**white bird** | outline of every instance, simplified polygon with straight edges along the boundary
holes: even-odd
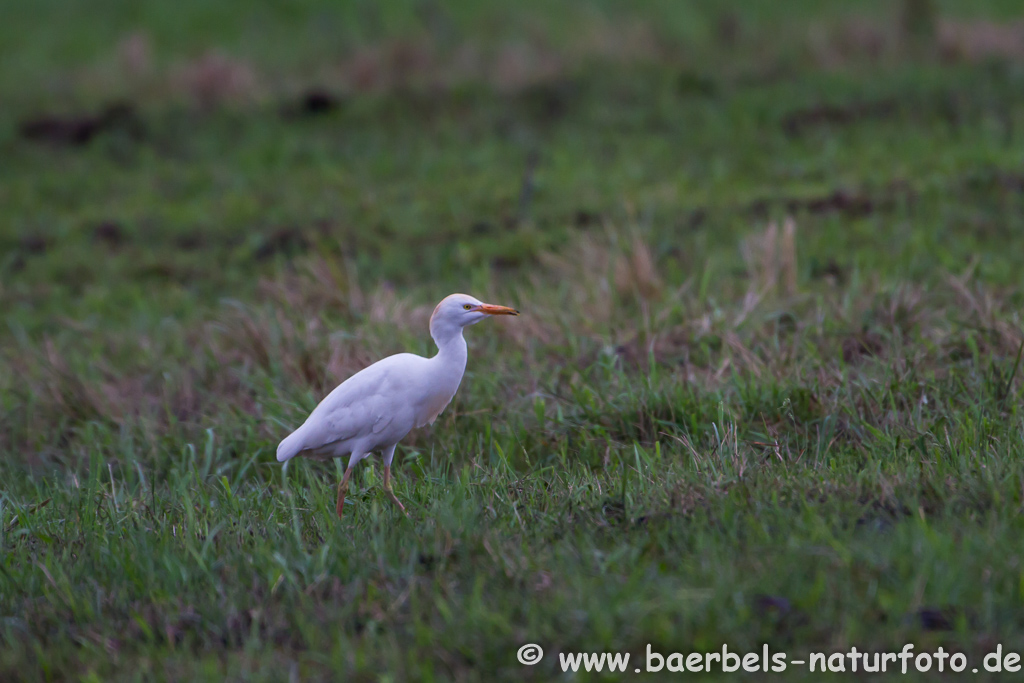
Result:
[[[451,401],[459,386],[466,367],[468,352],[462,329],[493,315],[518,315],[518,311],[508,307],[486,304],[466,294],[452,294],[438,304],[430,317],[429,330],[439,352],[430,359],[407,353],[392,355],[354,374],[336,388],[312,411],[305,423],[283,440],[277,448],[277,461],[284,462],[300,454],[323,460],[350,454],[348,465],[338,488],[336,512],[340,518],[353,467],[371,452],[381,451],[384,462],[384,489],[404,513],[405,509],[392,490],[390,468],[397,443],[413,429],[432,423]]]

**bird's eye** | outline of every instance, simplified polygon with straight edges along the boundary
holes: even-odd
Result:
[[[466,310],[470,310],[472,309],[472,305],[468,304],[466,304],[462,307]]]

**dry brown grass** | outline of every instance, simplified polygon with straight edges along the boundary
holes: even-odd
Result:
[[[1020,60],[1024,59],[1024,20],[1003,24],[990,21],[959,21],[946,19],[938,22],[936,34],[937,43],[942,55],[948,59],[972,61],[982,61],[991,59]]]
[[[615,283],[620,294],[637,296],[644,301],[650,301],[659,299],[663,292],[662,279],[657,271],[654,258],[648,245],[640,237],[634,237],[628,253],[621,254],[615,258]]]
[[[153,57],[152,43],[147,33],[140,31],[136,31],[125,36],[116,46],[117,60],[121,69],[130,77],[138,78],[150,75],[153,70]]]
[[[64,77],[69,87],[90,95],[90,99],[101,98],[124,100],[139,105],[184,101],[205,110],[226,106],[247,106],[262,100],[273,90],[269,80],[257,65],[222,48],[212,47],[195,56],[177,58],[167,63],[166,56],[161,60],[148,33],[139,29],[127,34],[114,45],[110,53],[93,64],[76,69]]]
[[[141,30],[126,34],[106,57],[69,75],[69,80],[90,91],[141,100],[188,99],[201,108],[252,103],[281,92],[291,94],[305,83],[341,93],[388,93],[412,91],[443,91],[469,84],[481,84],[511,95],[538,84],[562,80],[588,63],[599,62],[629,63],[674,60],[650,22],[636,17],[617,21],[595,12],[584,16],[569,40],[558,43],[547,38],[544,27],[493,43],[469,37],[456,42],[444,41],[429,33],[389,38],[348,47],[335,58],[307,67],[304,73],[284,79],[273,73],[272,65],[258,65],[213,45],[197,57],[177,60],[162,69],[148,34]]]
[[[1020,313],[1012,307],[1011,294],[974,283],[971,271],[946,278],[944,286],[887,286],[870,280],[842,293],[828,287],[813,297],[797,296],[796,224],[789,221],[754,232],[739,248],[751,274],[745,288],[719,286],[712,300],[701,300],[687,284],[672,291],[658,270],[660,258],[640,235],[584,235],[560,254],[544,254],[531,281],[511,289],[498,286],[475,295],[520,306],[525,315],[473,332],[494,337],[499,355],[486,359],[489,372],[499,374],[509,399],[533,394],[554,376],[569,379],[609,354],[628,372],[620,381],[657,363],[668,376],[707,391],[723,391],[742,376],[817,386],[821,403],[841,400],[840,389],[850,378],[869,385],[893,373],[919,373],[928,367],[940,377],[965,351],[964,333],[971,330],[980,352],[1003,358],[1014,356],[1024,338]],[[117,425],[153,443],[173,432],[192,436],[234,414],[249,415],[269,442],[281,432],[267,414],[301,418],[300,397],[320,397],[349,375],[383,356],[425,342],[428,318],[435,302],[418,300],[385,286],[364,290],[346,265],[317,255],[300,259],[300,267],[261,283],[259,300],[249,305],[227,304],[213,320],[179,331],[189,352],[184,359],[171,350],[176,345],[145,337],[111,348],[112,357],[138,359],[117,365],[69,362],[69,348],[50,342],[36,349],[11,349],[0,358],[0,375],[18,378],[21,408],[7,413],[0,425],[0,448],[27,456],[75,461],[75,435],[93,421]],[[853,406],[830,405],[828,410],[851,410],[868,423],[897,425],[914,406],[909,404],[897,410],[862,396]]]
[[[248,103],[256,100],[260,91],[255,68],[247,62],[219,50],[210,50],[194,60],[186,61],[173,67],[168,76],[172,91],[180,93],[186,96],[202,108],[208,109],[228,103]]]
[[[341,62],[337,74],[347,89],[355,92],[378,91],[390,91],[435,84],[439,65],[436,47],[430,40],[392,40],[373,45],[360,46],[348,57]]]
[[[791,217],[787,217],[781,227],[774,221],[769,222],[763,231],[750,235],[742,244],[741,249],[750,274],[751,299],[758,300],[770,295],[779,294],[786,296],[795,295],[797,287],[796,223]]]
[[[655,31],[647,22],[633,20],[622,26],[612,26],[604,20],[594,19],[584,25],[569,43],[556,46],[540,35],[505,41],[493,46],[470,39],[456,45],[443,46],[429,37],[389,40],[357,47],[334,67],[328,69],[328,80],[344,90],[352,92],[385,92],[414,89],[446,89],[472,83],[486,84],[503,93],[515,93],[540,83],[557,81],[586,63],[598,60],[631,63],[659,58],[662,54]]]
[[[853,15],[836,22],[811,24],[807,36],[807,47],[818,63],[826,68],[842,68],[856,62],[865,61],[872,63],[884,60],[902,60],[909,57],[975,62],[990,60],[1018,61],[1024,59],[1024,20],[1003,23],[987,20],[967,20],[939,16],[932,2],[907,0],[901,4],[900,21],[886,21]]]
[[[269,65],[256,65],[215,46],[195,58],[177,61],[160,69],[150,38],[143,30],[126,34],[108,57],[69,76],[69,81],[89,90],[139,100],[164,100],[184,97],[203,108],[251,103],[313,84],[340,93],[442,92],[469,84],[480,84],[511,95],[536,85],[563,81],[590,63],[626,65],[657,63],[675,68],[688,64],[690,46],[667,41],[651,21],[637,16],[610,17],[596,12],[581,16],[576,30],[562,41],[553,41],[542,27],[492,44],[469,36],[453,44],[429,33],[384,39],[348,47],[334,59],[309,66],[301,76],[282,79]],[[904,60],[910,56],[948,60],[1024,59],[1024,22],[965,21],[937,16],[931,4],[910,1],[890,21],[855,15],[793,27],[793,39],[759,45],[755,71],[778,61],[796,44],[825,69],[840,69],[852,64]]]
[[[814,23],[809,28],[806,40],[808,50],[818,64],[827,69],[836,69],[844,67],[853,62],[863,61],[876,62],[894,55],[899,52],[902,46],[901,34],[893,24],[859,16],[851,16],[837,23]]]

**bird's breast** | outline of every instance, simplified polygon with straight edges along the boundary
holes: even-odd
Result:
[[[455,392],[447,387],[437,387],[435,391],[428,395],[420,405],[416,419],[416,426],[419,427],[433,423],[440,414],[447,406],[451,401]]]
[[[458,389],[465,371],[466,361],[465,345],[464,341],[460,344],[450,344],[441,348],[437,356],[428,360],[422,372],[413,380],[417,386],[409,395],[416,397],[411,403],[414,414],[414,427],[420,427],[434,422],[451,401]]]

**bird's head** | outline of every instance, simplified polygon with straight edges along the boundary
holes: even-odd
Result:
[[[430,319],[430,330],[435,339],[445,331],[449,330],[453,332],[467,326],[472,325],[488,317],[499,315],[519,315],[518,311],[509,307],[483,303],[474,297],[464,294],[452,294],[441,301],[436,307]]]

